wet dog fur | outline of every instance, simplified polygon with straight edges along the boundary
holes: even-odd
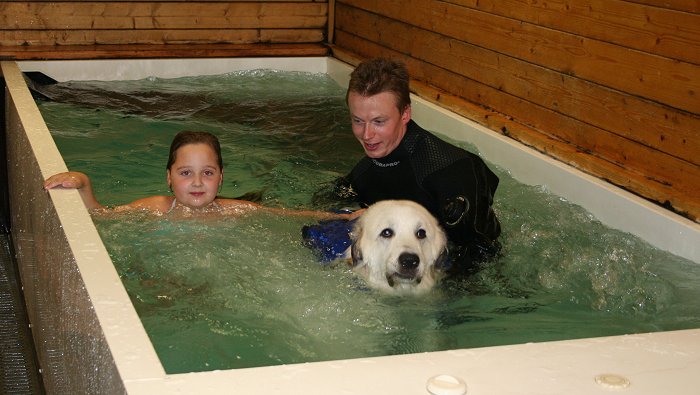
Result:
[[[361,216],[356,223],[351,234],[352,243],[349,252],[353,269],[370,287],[391,293],[402,294],[419,294],[429,291],[443,276],[442,268],[447,260],[446,236],[436,219],[421,205],[409,200],[384,200],[371,205]]]

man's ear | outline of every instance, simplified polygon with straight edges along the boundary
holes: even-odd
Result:
[[[410,104],[406,106],[401,114],[401,120],[403,124],[407,124],[410,121],[411,117],[411,106]]]

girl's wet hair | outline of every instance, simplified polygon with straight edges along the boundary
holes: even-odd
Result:
[[[396,99],[396,104],[401,114],[410,105],[409,74],[405,65],[400,62],[384,58],[376,58],[365,61],[358,65],[351,75],[346,97],[346,103],[350,92],[354,92],[366,97],[385,92],[392,93]]]
[[[193,144],[205,144],[213,149],[217,157],[217,161],[220,169],[223,170],[223,162],[219,140],[216,136],[210,133],[201,131],[182,131],[175,136],[171,144],[168,161],[166,167],[168,171],[176,160],[176,154],[179,148],[186,145]]]

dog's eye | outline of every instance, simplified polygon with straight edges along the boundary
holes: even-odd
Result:
[[[418,239],[422,239],[426,238],[427,235],[425,230],[424,229],[420,229],[416,232],[416,236]]]
[[[386,228],[381,231],[380,236],[384,238],[391,238],[394,234],[393,230],[389,228]]]

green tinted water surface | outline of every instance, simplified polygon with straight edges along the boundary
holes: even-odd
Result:
[[[300,227],[313,219],[256,213],[240,217],[182,220],[133,213],[94,217],[97,227],[163,364],[169,373],[248,367],[657,331],[700,327],[700,266],[651,247],[636,237],[604,227],[586,211],[538,188],[517,183],[506,171],[492,166],[502,180],[494,204],[502,224],[502,256],[469,278],[449,279],[427,296],[396,298],[370,291],[342,264],[322,266],[301,243]],[[168,194],[165,175],[168,146],[174,134],[183,129],[211,131],[220,137],[225,165],[223,196],[237,196],[250,191],[262,193],[262,204],[280,207],[328,209],[331,205],[314,193],[350,169],[363,153],[352,136],[342,88],[325,75],[258,70],[219,76],[124,82],[63,83],[51,92],[55,101],[40,101],[40,108],[70,169],[90,174],[99,200],[106,204],[119,204],[153,194]]]

